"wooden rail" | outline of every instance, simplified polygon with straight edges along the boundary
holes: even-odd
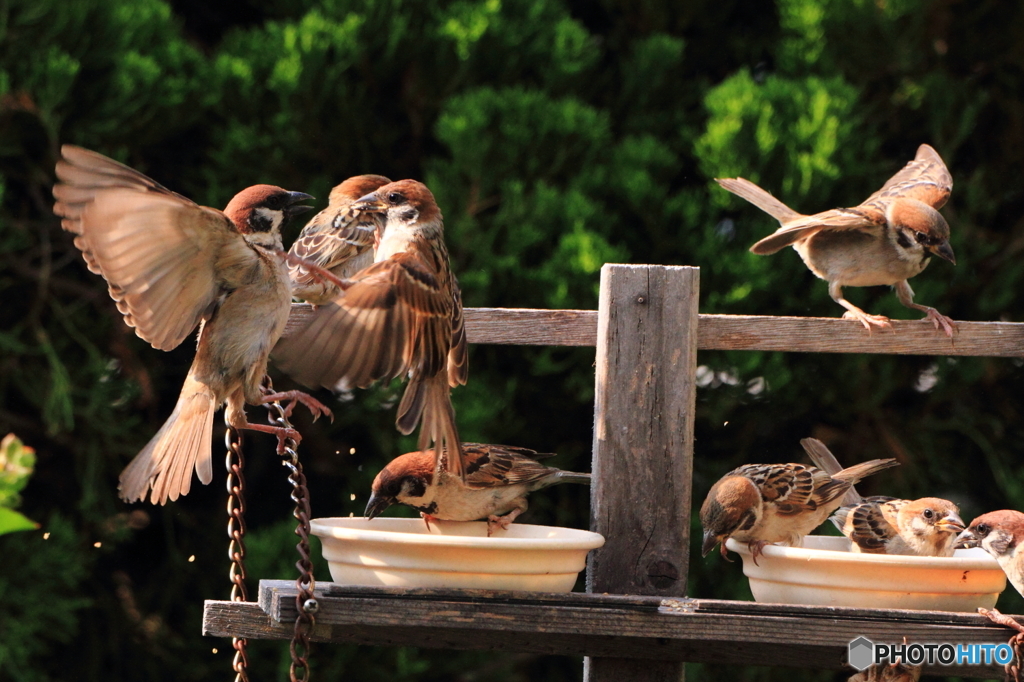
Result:
[[[682,682],[682,661],[842,669],[848,642],[860,636],[884,643],[1004,643],[1011,633],[973,614],[777,605],[686,598],[690,516],[696,350],[723,350],[1024,357],[1024,323],[957,322],[958,332],[952,341],[923,320],[892,320],[892,330],[869,333],[857,322],[845,319],[697,314],[698,272],[697,268],[606,264],[602,269],[599,311],[466,308],[467,340],[477,344],[596,346],[595,419],[591,529],[604,534],[608,542],[589,556],[586,595],[360,588],[319,583],[319,612],[313,639],[371,644],[516,651],[586,656],[585,682]],[[208,601],[203,630],[208,635],[290,639],[295,616],[294,589],[289,583],[262,581],[259,604]],[[933,668],[938,673],[987,678],[1000,676],[999,666]],[[288,328],[304,323],[312,308],[294,304]]]
[[[893,331],[876,331],[869,334],[858,322],[839,318],[822,318],[699,314],[697,330],[697,347],[701,350],[747,350],[805,352],[1024,357],[1024,323],[957,321],[958,332],[952,341],[925,320],[892,320]],[[469,308],[465,310],[468,339],[471,343],[486,344],[596,346],[598,311],[483,308]]]
[[[848,642],[862,635],[876,642],[908,643],[1006,643],[1008,633],[977,614],[789,605],[648,596],[622,596],[579,593],[561,594],[485,591],[354,587],[319,582],[316,593],[320,607],[313,639],[318,641],[435,648],[504,650],[544,654],[588,656],[597,661],[620,658],[640,659],[658,664],[681,661],[830,669],[843,669]],[[208,600],[202,629],[205,635],[279,639],[290,638],[295,618],[295,590],[293,581],[260,581],[259,604]],[[995,679],[1002,675],[1000,666],[926,667],[926,673]],[[635,662],[630,681],[648,664]]]

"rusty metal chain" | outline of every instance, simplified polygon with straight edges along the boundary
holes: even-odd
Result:
[[[290,677],[291,682],[308,682],[310,675],[308,660],[310,653],[310,636],[319,606],[314,596],[315,581],[309,543],[311,509],[306,481],[297,452],[298,443],[289,437],[285,442],[282,464],[289,470],[288,479],[293,488],[291,497],[295,505],[293,515],[299,523],[294,533],[300,538],[296,548],[300,558],[295,565],[298,570],[296,603],[297,615],[290,651],[291,656]],[[269,414],[269,424],[276,426],[293,429],[283,406],[278,401],[265,404]],[[266,393],[273,393],[271,378],[265,377],[263,389]]]
[[[227,505],[228,522],[227,533],[229,538],[228,557],[230,561],[229,578],[232,584],[230,597],[231,601],[249,601],[245,582],[246,574],[244,562],[245,554],[244,536],[246,531],[245,520],[245,491],[243,445],[242,434],[225,422],[227,427],[225,438],[228,500]],[[235,651],[232,667],[236,674],[235,682],[249,682],[248,672],[247,639],[234,637],[231,642]]]

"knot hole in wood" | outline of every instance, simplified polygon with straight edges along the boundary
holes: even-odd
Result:
[[[668,561],[662,560],[652,562],[648,565],[647,570],[649,584],[658,589],[666,589],[671,587],[678,581],[680,576],[678,567],[674,564]]]

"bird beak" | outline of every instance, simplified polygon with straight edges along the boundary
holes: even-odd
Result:
[[[702,547],[702,557],[706,557],[714,548],[718,544],[719,540],[718,536],[712,531],[708,530],[704,532]]]
[[[948,241],[944,241],[933,249],[933,253],[955,265],[956,261],[954,253]]]
[[[956,533],[960,533],[965,530],[965,526],[963,522],[957,514],[951,512],[948,515],[936,522],[936,528],[943,532]]]
[[[957,549],[964,549],[977,547],[981,546],[976,537],[971,529],[966,529],[958,535],[954,548]]]
[[[369,519],[374,519],[394,503],[393,498],[372,494],[365,509],[364,516]]]
[[[298,205],[298,202],[310,200],[314,200],[313,196],[300,192],[289,192],[287,206],[284,210],[285,215],[289,218],[314,208],[312,206]]]
[[[363,212],[380,213],[386,212],[387,206],[380,198],[375,191],[362,197],[352,204],[352,209],[358,210]]]

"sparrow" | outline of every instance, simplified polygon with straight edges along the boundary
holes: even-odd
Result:
[[[204,485],[212,480],[212,422],[215,411],[226,403],[226,421],[234,427],[272,433],[282,440],[299,436],[291,429],[247,423],[243,405],[282,400],[305,403],[316,417],[330,412],[310,397],[296,391],[263,395],[260,388],[270,351],[285,327],[292,296],[279,228],[286,219],[311,207],[298,204],[313,197],[269,185],[256,185],[239,192],[222,211],[201,206],[121,163],[80,147],[64,145],[56,169],[54,213],[62,218],[62,227],[75,235],[74,241],[90,270],[106,279],[110,293],[127,324],[156,349],[172,350],[199,326],[197,351],[174,410],[163,426],[121,474],[119,492],[126,501],[142,500],[150,492],[150,502],[163,504],[189,492],[193,468]]]
[[[731,538],[747,543],[755,561],[766,544],[777,543],[799,546],[803,538],[826,520],[840,505],[846,491],[863,478],[898,464],[895,459],[877,459],[858,464],[831,475],[818,468],[797,463],[777,464],[749,464],[730,471],[712,486],[700,510],[703,533],[702,556],[706,556],[720,541],[722,557],[726,557],[725,539]]]
[[[1024,513],[1013,510],[1000,510],[987,513],[975,518],[957,539],[956,548],[981,547],[997,561],[1008,579],[1018,593],[1024,596],[1024,553],[1017,551],[1024,538]],[[1015,630],[1019,633],[1010,639],[1010,643],[1015,649],[1024,643],[1024,627],[1013,618],[1002,613],[996,609],[987,609],[979,607],[978,612],[993,622]]]
[[[428,187],[414,180],[401,180],[383,186],[353,203],[350,210],[383,215],[385,227],[375,255],[375,262],[346,280],[338,297],[308,313],[306,319],[293,325],[273,350],[272,357],[278,367],[303,385],[345,390],[352,386],[364,388],[379,380],[407,377],[409,382],[398,408],[396,426],[401,433],[409,434],[422,422],[418,449],[446,454],[435,458],[435,465],[460,478],[464,477],[462,448],[450,399],[450,387],[467,383],[468,359],[460,289],[450,267],[448,253],[443,241],[443,217]]]
[[[1020,594],[1024,597],[1024,552],[1017,551],[1024,541],[1024,513],[1012,510],[1000,510],[984,514],[974,519],[970,524],[957,538],[957,548],[981,547],[997,561],[1011,583]]]
[[[382,213],[352,211],[352,205],[356,200],[391,182],[388,178],[377,175],[360,175],[348,179],[335,187],[330,194],[328,207],[316,214],[307,224],[288,251],[304,261],[311,262],[343,279],[350,277],[373,262],[373,248],[379,241],[384,222]],[[300,261],[290,265],[289,271],[293,297],[315,305],[328,303],[340,294],[340,288],[312,272]]]
[[[959,516],[957,506],[948,500],[931,497],[909,500],[880,496],[866,498],[858,504],[840,507],[830,519],[851,542],[851,551],[857,553],[943,557],[952,557],[957,536],[966,527]]]
[[[420,511],[428,525],[434,520],[470,521],[487,519],[489,536],[499,528],[507,530],[510,524],[528,508],[527,494],[560,483],[590,484],[590,475],[564,471],[541,464],[536,460],[553,457],[554,453],[539,453],[529,449],[502,445],[463,443],[465,471],[465,481],[444,470],[435,472],[433,451],[421,451],[404,454],[391,461],[374,479],[365,515],[369,519],[375,518],[393,504],[402,504]]]
[[[792,244],[812,273],[829,283],[829,295],[847,310],[843,317],[860,321],[870,332],[873,327],[891,327],[887,317],[867,314],[843,297],[842,286],[895,286],[898,299],[903,305],[926,313],[926,318],[952,338],[955,326],[952,320],[930,307],[912,302],[914,294],[907,280],[923,271],[934,254],[955,265],[955,255],[949,243],[949,225],[938,211],[946,202],[952,190],[952,178],[942,159],[930,145],[921,144],[915,158],[858,207],[834,209],[811,215],[797,213],[757,185],[743,178],[715,179],[723,188],[745,199],[778,220],[781,226],[776,232],[754,244],[750,250],[757,255],[768,255]]]

